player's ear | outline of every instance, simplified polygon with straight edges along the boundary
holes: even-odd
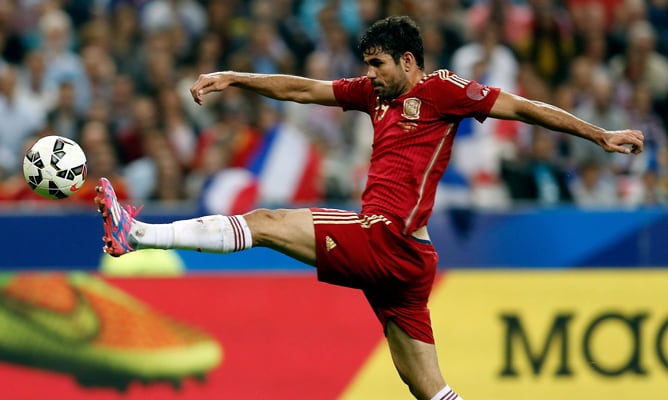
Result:
[[[411,67],[415,65],[415,59],[414,55],[410,52],[407,51],[402,55],[400,59],[402,64],[402,66],[407,73],[411,68]]]

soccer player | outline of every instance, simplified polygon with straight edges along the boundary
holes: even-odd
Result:
[[[640,153],[643,147],[643,134],[636,130],[608,131],[588,123],[554,106],[530,100],[462,78],[447,70],[424,73],[423,46],[419,29],[409,17],[390,17],[374,23],[362,37],[359,45],[367,70],[366,76],[332,81],[315,80],[296,76],[243,73],[228,71],[200,75],[190,89],[194,101],[201,105],[205,95],[234,86],[253,91],[273,99],[336,106],[368,113],[374,126],[374,145],[360,212],[319,208],[255,210],[243,215],[215,215],[163,224],[147,224],[135,219],[137,211],[131,207],[120,207],[109,180],[101,178],[96,201],[104,220],[105,251],[114,256],[146,248],[175,248],[224,253],[260,246],[271,248],[315,267],[319,281],[361,289],[383,327],[396,370],[417,399],[462,399],[446,384],[439,367],[427,304],[439,260],[426,230],[434,201],[436,186],[448,163],[458,123],[464,118],[473,117],[481,121],[488,117],[517,120],[588,139],[609,152]]]

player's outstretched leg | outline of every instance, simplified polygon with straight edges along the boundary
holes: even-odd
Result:
[[[105,244],[103,250],[110,255],[117,257],[128,252],[135,251],[129,242],[130,228],[135,216],[139,213],[141,207],[138,209],[132,206],[128,205],[124,208],[119,203],[112,185],[109,180],[105,178],[101,178],[96,189],[98,193],[95,198],[95,202],[98,206],[98,209],[101,214],[103,219],[104,235],[103,240]]]
[[[136,219],[139,210],[131,206],[124,206],[119,203],[109,179],[101,178],[97,187],[97,194],[95,201],[103,218],[104,234],[104,251],[113,256],[119,256],[135,250],[146,249],[182,249],[216,253],[226,253],[245,250],[254,246],[269,247],[311,265],[315,263],[315,248],[312,217],[310,209],[280,210],[257,209],[242,215],[209,215],[191,219],[174,221],[166,224],[148,224]]]
[[[103,218],[104,238],[104,252],[116,257],[136,250],[149,248],[156,249],[187,249],[201,251],[223,253],[243,250],[252,247],[252,239],[249,227],[243,216],[233,216],[211,215],[188,220],[175,221],[168,224],[147,224],[135,218],[140,210],[130,205],[120,205],[112,185],[108,179],[102,177],[96,189],[98,193],[94,199]]]

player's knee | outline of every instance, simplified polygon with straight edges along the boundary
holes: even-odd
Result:
[[[264,208],[258,208],[243,215],[252,233],[254,244],[264,246],[271,245],[274,237],[278,231],[287,214],[287,210],[281,209],[277,209],[273,210]]]

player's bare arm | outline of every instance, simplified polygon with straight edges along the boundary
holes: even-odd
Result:
[[[643,151],[643,134],[638,130],[629,129],[616,131],[609,131],[580,119],[568,112],[555,106],[541,102],[531,100],[509,93],[502,91],[490,112],[490,116],[494,118],[516,120],[531,124],[540,125],[551,130],[563,132],[587,139],[599,145],[608,152],[630,153],[637,154]]]
[[[312,103],[333,106],[337,105],[333,90],[332,82],[296,76],[276,74],[264,74],[246,73],[231,71],[224,71],[200,75],[190,89],[193,100],[198,104],[203,104],[203,96],[211,92],[222,91],[230,86],[238,87],[250,90],[267,97],[279,100],[290,101],[301,103]]]

